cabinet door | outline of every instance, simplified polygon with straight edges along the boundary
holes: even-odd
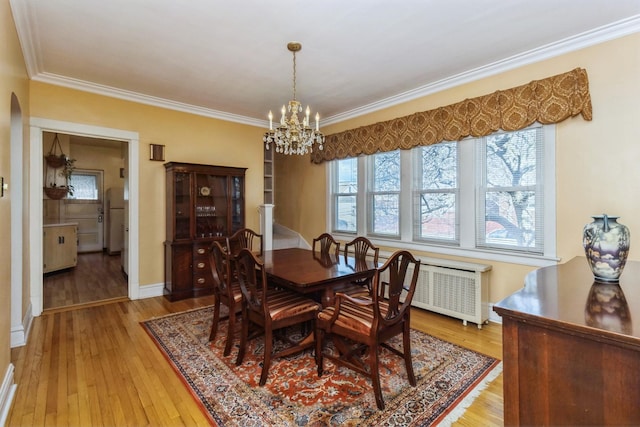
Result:
[[[229,225],[228,198],[227,177],[207,174],[197,173],[195,178],[196,182],[196,204],[195,208],[196,216],[195,226],[196,230],[195,235],[196,239],[208,238],[228,235]]]
[[[191,191],[191,173],[176,172],[173,176],[173,206],[175,211],[173,216],[174,222],[174,231],[176,240],[187,239],[192,239],[190,226],[192,212]],[[171,236],[166,237],[171,238]]]
[[[44,273],[77,266],[77,227],[74,225],[65,225],[67,226],[45,227],[43,233],[43,271]]]
[[[192,296],[192,283],[193,279],[192,268],[192,245],[189,243],[185,244],[165,244],[165,292],[171,300],[179,299]]]
[[[244,227],[245,214],[244,209],[245,204],[244,199],[244,177],[236,176],[230,176],[231,195],[230,199],[231,217],[232,221],[230,234],[231,234]]]

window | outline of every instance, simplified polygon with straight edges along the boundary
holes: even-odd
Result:
[[[477,244],[481,247],[509,248],[542,253],[543,217],[539,214],[543,213],[542,184],[543,145],[542,136],[542,129],[538,127],[515,132],[494,134],[485,138],[481,141],[479,152],[479,201],[478,205]]]
[[[356,233],[356,225],[358,182],[358,161],[354,158],[350,158],[336,161],[335,174],[335,185],[333,191],[334,196],[333,205],[335,206],[334,217],[334,230],[339,231]]]
[[[369,229],[371,234],[385,235],[392,237],[399,237],[400,233],[400,194],[401,190],[400,157],[400,151],[397,150],[392,152],[378,153],[370,156],[370,172],[371,179],[368,187],[368,194],[370,210],[370,214]]]
[[[68,180],[73,189],[73,195],[70,195],[66,198],[74,200],[92,200],[94,201],[99,200],[100,190],[100,186],[99,179],[100,175],[95,172],[75,170]]]
[[[449,142],[423,147],[419,147],[415,149],[414,157],[417,162],[415,177],[416,181],[416,200],[414,200],[415,218],[414,239],[419,240],[441,240],[445,242],[458,242],[457,216],[458,198],[458,144]]]
[[[500,259],[516,262],[518,257],[555,258],[555,125],[537,125],[515,132],[500,132],[484,137],[395,151],[330,162],[330,207],[333,211],[331,228],[335,234],[345,233],[363,235],[383,246],[412,248],[431,252],[487,259]]]

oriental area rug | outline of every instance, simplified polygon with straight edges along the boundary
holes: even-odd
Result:
[[[223,357],[228,321],[220,321],[216,340],[208,342],[212,320],[212,306],[143,321],[142,324],[213,424],[219,426],[417,426],[448,425],[460,416],[483,387],[500,374],[502,366],[498,360],[455,345],[415,330],[411,330],[413,367],[417,382],[416,388],[409,385],[403,360],[384,349],[380,353],[381,385],[386,408],[378,411],[370,380],[346,368],[338,368],[325,358],[325,373],[318,379],[316,363],[311,350],[292,356],[273,360],[265,387],[258,386],[264,345],[263,336],[250,340],[242,366],[235,366],[239,337],[228,357]],[[395,339],[389,342],[393,345],[401,345],[401,340]],[[299,328],[286,332],[300,333]],[[327,352],[333,350],[328,342]]]

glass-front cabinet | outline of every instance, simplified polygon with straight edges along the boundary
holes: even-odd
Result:
[[[213,280],[209,264],[209,248],[214,240],[221,240],[245,226],[245,208],[244,193],[246,168],[241,168],[185,163],[170,162],[165,164],[167,195],[165,257],[165,296],[171,300],[175,300],[213,293]]]

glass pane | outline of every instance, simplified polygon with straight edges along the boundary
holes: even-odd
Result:
[[[373,169],[372,173],[373,177],[373,192],[392,191],[400,191],[400,151],[393,151],[395,152],[379,153],[374,155],[373,162]]]
[[[175,194],[175,207],[176,211],[175,216],[175,239],[187,239],[191,238],[190,233],[190,220],[191,216],[190,199],[190,188],[191,184],[190,175],[187,173],[176,173],[175,176],[174,188]]]
[[[456,209],[455,205],[456,195],[453,193],[429,193],[420,195],[420,222],[419,237],[425,238],[456,240]]]
[[[425,147],[421,147],[421,189],[451,189],[457,187],[457,143],[441,143],[434,145]]]
[[[521,247],[535,247],[535,191],[502,191],[500,192],[487,192],[486,197],[486,244],[501,245]]]
[[[384,195],[373,195],[373,217],[372,232],[380,234],[399,235],[399,194],[386,194]]]
[[[337,196],[336,201],[336,223],[335,230],[355,232],[356,230],[356,196]]]
[[[69,183],[72,187],[73,191],[73,195],[69,194],[67,197],[68,199],[83,200],[98,200],[98,189],[97,176],[93,174],[87,174],[73,173],[69,179]]]
[[[509,187],[535,185],[536,181],[536,153],[537,129],[530,129],[516,132],[499,134],[487,137],[486,149],[487,153],[487,187]]]
[[[338,174],[337,185],[338,183],[337,193],[357,193],[358,188],[357,183],[358,173],[357,162],[357,158],[349,158],[349,159],[338,160]]]

